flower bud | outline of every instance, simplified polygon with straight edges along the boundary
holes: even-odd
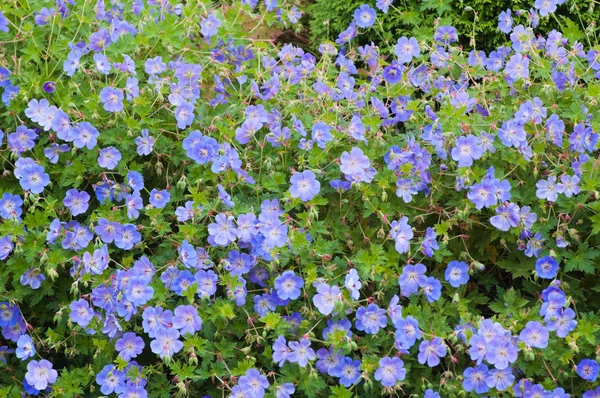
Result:
[[[471,266],[475,269],[479,270],[480,271],[484,271],[485,269],[485,265],[477,261],[473,261],[471,264]]]
[[[527,361],[533,361],[535,358],[535,356],[532,350],[525,350],[524,352],[524,356]]]
[[[51,280],[54,281],[58,278],[58,274],[56,270],[57,269],[51,268],[47,268],[46,271],[46,273]]]
[[[177,188],[178,188],[182,190],[186,188],[187,184],[187,180],[186,176],[182,174],[181,178],[179,180],[176,184]]]
[[[185,383],[182,381],[181,381],[176,384],[176,385],[182,395],[187,395],[187,389]]]
[[[460,300],[459,294],[456,292],[455,291],[453,298],[453,303],[458,303]]]
[[[192,364],[193,365],[198,365],[198,358],[196,354],[195,353],[191,353],[189,357],[188,363]]]

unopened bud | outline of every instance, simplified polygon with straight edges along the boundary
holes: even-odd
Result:
[[[388,198],[388,196],[387,191],[384,190],[381,196],[382,203],[383,202],[387,202]]]
[[[52,281],[54,281],[58,278],[58,274],[56,270],[57,269],[51,268],[47,268],[46,270],[46,274],[49,276]]]
[[[181,178],[179,180],[176,184],[177,188],[178,188],[182,190],[186,188],[187,184],[187,180],[186,176],[182,174]]]

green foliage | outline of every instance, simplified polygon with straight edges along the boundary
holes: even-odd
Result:
[[[524,16],[516,19],[527,26],[527,12],[531,9],[531,2],[524,0],[474,0],[470,1],[458,0],[394,0],[387,14],[377,9],[380,24],[365,31],[360,36],[358,42],[364,45],[373,42],[384,49],[392,48],[401,36],[416,37],[419,41],[431,36],[437,25],[450,25],[455,27],[459,33],[459,43],[466,49],[483,50],[487,53],[508,42],[508,36],[498,30],[498,14],[510,8],[514,13],[520,9]],[[594,39],[598,33],[597,22],[600,18],[600,8],[594,0],[568,0],[566,4],[560,5],[556,13],[540,19],[539,33],[546,35],[553,29],[561,31],[563,35],[573,41],[577,40],[589,43],[590,38]],[[365,3],[375,7],[375,1],[351,0],[314,0],[306,9],[311,39],[315,45],[325,40],[335,41],[339,34],[352,22],[354,10]]]

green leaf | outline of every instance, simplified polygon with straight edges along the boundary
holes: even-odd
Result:
[[[585,34],[580,30],[578,24],[573,21],[569,18],[563,17],[565,24],[562,28],[562,32],[564,37],[568,38],[570,42],[578,41],[585,38]]]
[[[60,372],[58,380],[53,386],[54,393],[61,397],[69,398],[70,397],[74,397],[83,394],[83,386],[87,384],[90,380],[90,374],[85,369],[80,368],[67,371],[64,370]]]
[[[330,395],[330,397],[343,398],[352,398],[353,396],[352,392],[347,389],[343,386],[332,386],[330,388],[332,395]]]
[[[317,373],[312,372],[307,375],[309,376],[302,377],[301,381],[299,385],[299,389],[304,392],[305,395],[309,398],[314,398],[319,396],[319,392],[325,389],[327,385],[323,379],[319,377]]]
[[[590,274],[595,272],[595,262],[594,260],[600,256],[600,250],[594,249],[590,249],[587,242],[582,242],[578,247],[578,249],[576,253],[570,252],[565,256],[566,262],[565,260],[564,271],[567,272],[575,270]]]
[[[499,300],[495,302],[490,305],[490,309],[499,314],[507,316],[513,313],[517,312],[528,304],[528,300],[522,298],[520,293],[511,287],[503,295],[503,300]]]

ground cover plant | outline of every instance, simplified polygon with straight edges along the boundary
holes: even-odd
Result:
[[[535,27],[536,33],[546,35],[554,29],[558,29],[571,40],[582,40],[587,35],[595,38],[598,28],[597,22],[600,17],[600,9],[594,0],[567,0],[547,2],[547,6],[540,2],[536,8],[533,1],[522,0],[402,0],[398,1],[380,1],[381,11],[378,15],[377,22],[372,28],[362,30],[356,41],[362,45],[375,42],[383,52],[390,52],[398,37],[405,36],[425,40],[431,37],[432,25],[450,25],[456,28],[458,33],[457,45],[469,50],[474,49],[483,50],[488,53],[506,41],[505,33],[498,29],[498,15],[509,7],[513,16],[518,15],[531,19],[531,26]],[[304,8],[306,12],[302,20],[309,27],[308,34],[316,44],[325,39],[335,39],[348,25],[354,19],[354,11],[365,2],[358,0],[313,0]],[[541,9],[551,9],[555,10],[549,16]]]
[[[600,182],[598,157],[600,53],[593,36],[577,41],[557,31],[537,37],[527,15],[503,10],[496,25],[505,35],[505,44],[489,53],[459,49],[456,29],[446,25],[433,27],[429,38],[398,37],[392,52],[380,52],[376,46],[355,46],[357,35],[374,25],[391,2],[382,0],[357,7],[354,20],[335,42],[322,43],[314,55],[291,45],[275,46],[264,34],[272,27],[293,26],[301,16],[298,5],[288,2],[246,0],[227,5],[201,1],[178,4],[164,0],[39,2],[15,0],[0,6],[0,329],[0,396],[114,397],[127,398],[194,396],[250,398],[389,396],[598,397],[599,283]],[[537,0],[532,6],[541,18],[550,18],[558,2]]]

